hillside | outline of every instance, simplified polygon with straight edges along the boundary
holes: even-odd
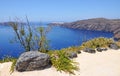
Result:
[[[58,24],[59,26],[68,27],[66,28],[80,29],[93,30],[100,31],[113,32],[114,33],[114,37],[115,39],[119,39],[120,41],[120,19],[113,19],[99,18],[94,18],[92,19],[82,20],[68,23]],[[55,24],[51,24],[49,25],[53,25]]]
[[[3,26],[9,26],[10,23],[18,23],[23,25],[27,24],[23,22],[13,22],[9,21],[11,22],[1,22],[0,25]]]

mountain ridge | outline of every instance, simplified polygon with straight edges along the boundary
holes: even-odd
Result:
[[[120,40],[120,19],[114,19],[100,18],[91,18],[93,19],[80,20],[73,22],[68,23],[58,24],[57,23],[55,24],[48,24],[51,25],[56,25],[57,24],[58,26],[67,27],[67,28],[80,29],[90,30],[99,31],[112,32],[114,34],[114,38],[118,40]]]

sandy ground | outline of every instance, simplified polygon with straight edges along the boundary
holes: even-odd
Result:
[[[38,71],[22,72],[18,72],[16,71],[14,72],[10,75],[9,70],[10,67],[12,63],[10,62],[5,63],[1,64],[0,65],[0,76],[116,76],[120,76],[120,50],[107,50],[109,51],[98,52],[94,54],[91,54],[83,52],[81,53],[83,54],[79,54],[78,57],[79,58],[73,59],[80,64],[79,65],[80,70],[74,73],[77,75],[70,75],[63,72],[61,73],[57,71],[56,70],[56,69],[52,67],[47,69]]]

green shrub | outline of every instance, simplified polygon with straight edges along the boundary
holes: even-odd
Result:
[[[67,48],[61,49],[65,51],[75,52],[81,49],[78,48],[80,47],[72,46]]]
[[[33,39],[33,32],[29,24],[28,19],[26,25],[26,26],[27,30],[26,30],[25,30],[25,26],[24,25],[26,24],[24,24],[20,22],[10,22],[9,24],[12,28],[15,33],[15,38],[13,42],[17,42],[18,43],[19,42],[25,50],[26,51],[28,51],[32,50],[33,46],[32,45],[34,44]],[[28,31],[29,32],[25,32],[27,31]]]
[[[78,52],[79,50],[80,52],[81,48],[80,46],[71,46],[71,47],[60,49],[63,50],[67,53],[67,54],[71,52],[79,53]]]
[[[13,59],[12,61],[12,65],[10,69],[10,73],[13,73],[14,71],[17,60],[18,59]]]
[[[38,29],[37,27],[38,34],[39,32],[40,38],[39,36],[35,36],[38,37],[38,42],[39,40],[38,47],[39,45],[38,51],[45,53],[48,51],[48,46],[49,48],[48,43],[48,41],[46,37],[47,30],[44,29],[46,28],[40,27]]]
[[[109,47],[107,46],[111,43],[114,43],[114,40],[106,38],[100,37],[101,38],[96,38],[83,43],[80,47],[83,49],[87,47],[88,48],[93,48],[94,49],[98,47]]]
[[[120,49],[120,41],[116,42],[116,43]]]
[[[9,62],[11,62],[15,59],[17,59],[10,56],[5,56],[4,58],[0,60],[0,63]]]
[[[46,37],[46,35],[49,31],[50,27],[45,28],[41,27],[33,28],[32,27],[29,22],[27,16],[26,18],[27,21],[24,25],[24,23],[19,21],[15,22],[10,22],[9,24],[12,28],[15,34],[15,37],[13,41],[11,42],[16,42],[21,44],[21,45],[25,50],[26,51],[36,50],[36,49],[41,52],[45,52],[43,53],[47,52],[48,48],[48,41]]]
[[[14,70],[17,59],[10,56],[8,56],[4,57],[1,61],[0,59],[0,63],[8,62],[12,62],[12,64],[10,70],[11,73],[15,71]]]
[[[77,64],[77,63],[69,59],[69,57],[67,56],[65,51],[61,50],[59,51],[55,51],[49,55],[51,55],[51,60],[52,64],[57,70],[61,72],[62,71],[72,74],[74,74],[74,70],[79,70],[79,69],[76,64]]]

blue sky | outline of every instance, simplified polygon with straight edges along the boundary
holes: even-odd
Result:
[[[27,15],[28,16],[30,21],[72,21],[84,19],[93,18],[101,17],[110,18],[120,18],[120,0],[0,0],[0,22],[3,21],[7,21],[11,19],[9,18],[14,19],[16,17],[18,17],[22,19],[25,19],[25,15]]]

